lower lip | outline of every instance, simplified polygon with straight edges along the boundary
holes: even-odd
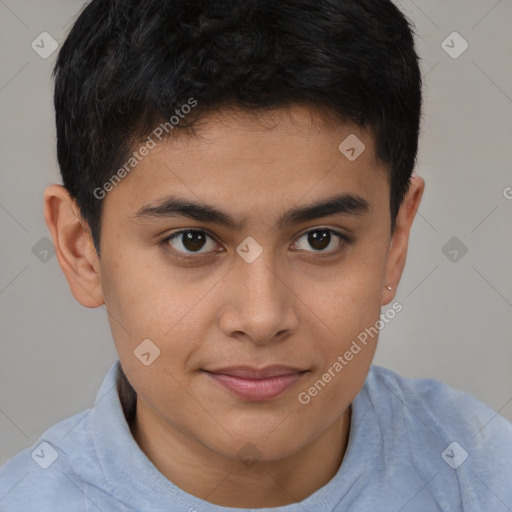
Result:
[[[229,375],[204,372],[210,377],[222,385],[235,394],[242,398],[247,400],[258,401],[269,400],[280,395],[290,388],[300,379],[303,374],[290,374],[260,379],[249,379],[237,377]]]

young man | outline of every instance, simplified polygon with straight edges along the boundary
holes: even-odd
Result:
[[[30,448],[16,455],[0,472],[0,510],[5,511],[211,511],[251,509],[293,512],[364,511],[512,511],[512,425],[477,399],[432,380],[411,380],[371,364],[381,326],[402,309],[393,299],[404,267],[410,230],[423,193],[424,180],[413,174],[421,114],[421,78],[410,24],[390,0],[167,1],[92,0],[78,18],[61,49],[56,66],[55,100],[59,162],[65,186],[53,185],[45,192],[45,218],[52,235],[60,264],[76,300],[86,308],[105,305],[119,357],[105,378],[94,407],[52,427]]]

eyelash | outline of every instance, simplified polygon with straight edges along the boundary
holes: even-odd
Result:
[[[202,233],[215,240],[215,237],[205,229],[183,229],[172,234],[166,237],[161,243],[167,251],[170,251],[173,255],[179,259],[186,260],[188,261],[201,259],[209,255],[206,253],[197,253],[197,255],[185,256],[178,251],[170,247],[169,242],[183,234],[188,233]],[[330,257],[338,254],[344,250],[346,246],[353,242],[352,240],[344,234],[331,228],[325,227],[319,227],[306,231],[299,236],[294,240],[299,240],[308,234],[320,231],[326,231],[332,234],[340,240],[340,247],[327,253],[316,253],[316,257]]]

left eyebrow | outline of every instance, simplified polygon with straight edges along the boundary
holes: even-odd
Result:
[[[247,223],[238,221],[229,214],[214,206],[172,195],[165,198],[161,203],[144,205],[133,216],[138,220],[143,220],[147,218],[160,218],[187,217],[198,221],[222,225],[239,232],[243,230]],[[337,214],[352,215],[366,213],[370,207],[369,202],[360,196],[350,193],[343,193],[308,205],[293,208],[283,214],[277,221],[277,227],[282,228],[286,226]]]

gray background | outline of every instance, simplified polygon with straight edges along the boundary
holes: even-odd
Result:
[[[426,179],[426,192],[413,230],[407,266],[396,299],[403,304],[403,311],[382,330],[375,362],[410,377],[431,377],[473,394],[512,421],[512,271],[512,187],[512,95],[512,2],[508,0],[403,0],[396,3],[414,23],[423,76],[425,105],[417,173]],[[0,218],[1,240],[0,297],[1,344],[0,349],[0,465],[19,450],[32,445],[49,426],[92,405],[102,379],[116,356],[104,308],[86,309],[74,301],[55,257],[48,253],[46,261],[41,261],[45,245],[33,247],[49,234],[42,215],[43,188],[60,179],[56,160],[51,71],[58,52],[43,60],[30,45],[45,30],[61,44],[83,2],[68,0],[0,0],[0,43],[2,63],[0,70],[0,151],[1,159]],[[440,45],[455,30],[470,44],[467,50],[455,60]],[[455,246],[442,249],[452,237],[458,237]],[[460,43],[447,41],[457,51]],[[469,250],[462,257],[462,244]]]

